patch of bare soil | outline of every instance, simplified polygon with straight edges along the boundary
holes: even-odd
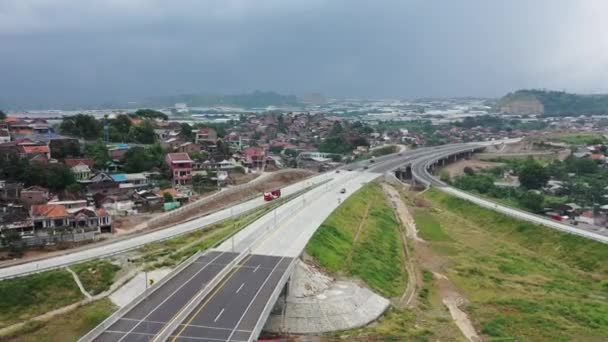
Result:
[[[135,215],[127,216],[117,216],[113,218],[113,222],[114,230],[116,235],[120,235],[132,232],[143,225],[148,221],[153,218],[158,216],[162,213],[158,212],[159,213],[143,213]]]
[[[442,169],[447,171],[450,175],[450,177],[455,177],[464,174],[464,168],[469,167],[476,171],[481,170],[490,169],[504,165],[505,164],[499,163],[479,160],[473,159],[468,160],[462,160],[449,164],[442,168]]]
[[[231,183],[231,184],[235,185],[239,185],[247,183],[259,177],[261,175],[258,173],[252,173],[244,174],[234,173],[230,175]]]
[[[413,259],[413,253],[408,245],[408,240],[422,241],[417,235],[415,223],[398,191],[393,187],[386,183],[382,183],[383,189],[396,214],[397,218],[401,223],[400,235],[402,242],[403,249],[405,253],[405,267],[408,277],[408,281],[407,286],[398,303],[399,307],[413,306],[416,296],[416,290],[423,286],[422,278],[419,271],[415,266]]]
[[[295,169],[294,170],[279,172],[265,176],[263,180],[252,182],[250,186],[246,186],[236,191],[229,190],[221,192],[212,198],[203,198],[196,202],[190,204],[171,214],[159,218],[148,224],[148,228],[157,228],[169,225],[173,225],[177,223],[203,216],[228,206],[259,196],[265,191],[284,187],[311,176],[315,174],[313,171]]]
[[[472,342],[483,341],[477,333],[472,322],[466,313],[460,308],[467,304],[467,299],[460,293],[458,289],[446,275],[450,261],[433,251],[423,239],[414,240],[414,252],[417,264],[422,268],[427,270],[433,273],[434,285],[436,287],[444,305],[447,307],[454,322],[465,337]]]

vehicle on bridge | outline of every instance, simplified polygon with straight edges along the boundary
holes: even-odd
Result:
[[[277,189],[266,192],[264,192],[263,197],[265,201],[271,201],[277,198],[280,198],[281,196],[281,191],[280,189]]]

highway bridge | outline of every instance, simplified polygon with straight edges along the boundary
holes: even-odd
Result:
[[[287,202],[242,230],[217,248],[194,255],[158,283],[151,287],[82,338],[83,341],[251,341],[257,338],[273,306],[288,280],[296,260],[318,227],[344,199],[365,184],[388,172],[395,172],[398,177],[423,187],[434,187],[505,214],[599,241],[608,242],[606,236],[559,223],[545,218],[500,205],[450,187],[433,176],[433,169],[483,149],[489,143],[473,143],[414,149],[376,158],[374,162],[362,161],[345,166],[338,172],[326,173],[283,189],[285,194],[294,194],[315,185],[315,187]],[[118,253],[137,248],[147,243],[186,233],[264,205],[262,199],[254,199],[225,209],[211,215],[166,229],[41,261],[0,269],[0,279],[28,274]]]
[[[272,308],[288,280],[297,259],[318,227],[344,199],[368,182],[387,172],[399,170],[409,175],[414,183],[426,187],[433,186],[465,199],[474,201],[488,201],[459,191],[436,179],[431,173],[434,168],[461,158],[467,158],[473,153],[483,149],[486,144],[456,144],[433,148],[423,148],[377,158],[375,162],[363,161],[346,166],[340,173],[333,174],[328,182],[281,206],[244,229],[216,249],[195,255],[159,283],[148,290],[85,336],[83,341],[253,341],[259,335]],[[554,221],[489,202],[480,205],[556,229],[602,241],[607,237],[572,227],[556,227]],[[342,188],[347,189],[345,194],[339,193]]]

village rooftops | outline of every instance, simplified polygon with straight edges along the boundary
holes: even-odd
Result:
[[[44,205],[33,205],[31,209],[32,213],[32,217],[38,217],[59,218],[64,218],[68,216],[68,213],[65,206],[58,204],[48,204]]]
[[[170,153],[166,155],[168,159],[171,163],[193,163],[193,161],[192,161],[187,153]]]

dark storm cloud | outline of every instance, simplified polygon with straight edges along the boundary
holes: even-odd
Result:
[[[299,94],[316,90],[334,96],[386,97],[449,96],[497,96],[519,87],[544,87],[582,91],[601,91],[606,69],[607,44],[587,37],[606,28],[602,15],[608,8],[599,1],[538,0],[494,1],[480,0],[452,1],[254,0],[178,1],[142,0],[2,0],[0,4],[0,101],[60,104],[134,98],[190,92],[244,92],[260,89]]]

